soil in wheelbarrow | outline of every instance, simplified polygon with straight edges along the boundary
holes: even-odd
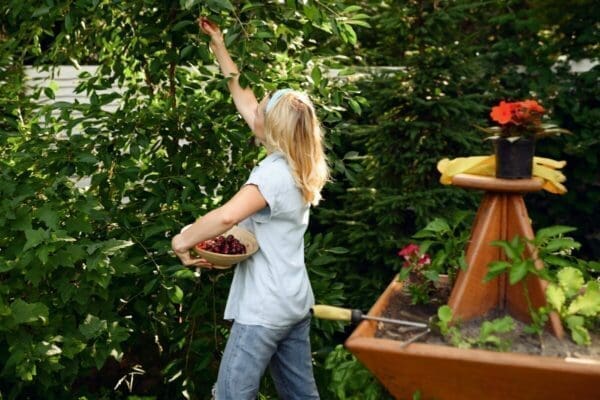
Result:
[[[504,342],[509,344],[509,348],[501,350],[505,351],[564,358],[570,357],[574,358],[589,359],[600,362],[600,332],[590,332],[592,343],[589,347],[575,344],[570,338],[570,332],[566,328],[564,340],[560,340],[548,332],[544,332],[540,335],[532,334],[525,331],[527,324],[514,319],[515,329],[507,333],[497,334]],[[428,323],[431,316],[437,316],[437,308],[447,303],[449,292],[440,292],[440,297],[433,297],[428,304],[413,305],[409,293],[402,290],[398,295],[391,297],[388,305],[381,315],[383,317]],[[459,324],[461,343],[474,343],[479,334],[483,322],[501,318],[506,315],[504,311],[495,309],[485,315]],[[404,342],[423,331],[423,328],[416,328],[380,322],[375,337],[389,339]],[[432,332],[420,338],[418,342],[440,345],[452,346],[449,340],[443,337],[438,333]],[[469,347],[501,351],[497,347],[475,345],[471,344]]]

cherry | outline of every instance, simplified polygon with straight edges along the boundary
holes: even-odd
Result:
[[[217,253],[226,254],[242,254],[246,253],[246,247],[237,239],[233,235],[229,235],[225,236],[221,235],[213,239],[209,239],[202,242],[197,245],[197,248]]]

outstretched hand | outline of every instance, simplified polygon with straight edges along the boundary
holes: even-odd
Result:
[[[174,252],[178,257],[184,266],[193,267],[200,267],[208,269],[213,269],[213,264],[203,258],[197,258],[191,256],[189,251],[184,252],[180,252],[174,251]]]
[[[204,17],[199,17],[197,22],[202,32],[210,36],[212,40],[222,38],[222,33],[218,25]]]
[[[192,267],[192,266],[205,268],[209,269],[213,269],[213,264],[203,258],[199,257],[194,257],[191,255],[189,250],[183,251],[178,251],[173,249],[174,252],[180,260],[184,266]],[[180,234],[191,227],[193,224],[189,224],[181,229]]]

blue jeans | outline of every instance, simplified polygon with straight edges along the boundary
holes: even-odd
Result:
[[[293,326],[279,329],[273,329],[255,325],[244,325],[234,321],[220,366],[217,380],[215,400],[251,400],[256,399],[263,373],[268,366],[280,399],[320,399],[313,374],[309,334],[310,328],[310,316]]]

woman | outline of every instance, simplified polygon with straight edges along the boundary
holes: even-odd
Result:
[[[255,135],[266,147],[268,154],[251,173],[247,182],[226,204],[206,214],[173,238],[172,248],[184,265],[210,267],[208,261],[189,257],[189,251],[195,244],[223,233],[237,223],[254,233],[259,244],[259,251],[236,267],[223,318],[234,321],[220,365],[215,396],[217,400],[256,399],[263,373],[268,365],[280,399],[319,399],[313,373],[309,338],[310,312],[314,298],[304,262],[304,234],[308,225],[310,205],[317,205],[321,197],[320,192],[328,177],[328,170],[324,153],[320,126],[313,105],[306,95],[289,89],[280,90],[258,102],[251,88],[241,88],[238,80],[239,72],[226,49],[220,29],[213,23],[201,17],[199,24],[202,31],[211,37],[210,45],[224,75],[230,78],[228,84],[236,107]]]

